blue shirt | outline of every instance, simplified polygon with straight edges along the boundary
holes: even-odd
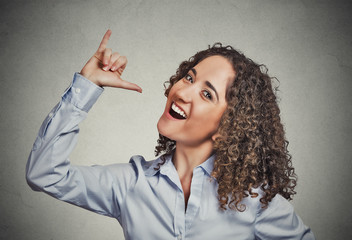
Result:
[[[79,130],[78,124],[86,117],[88,112],[103,91],[103,89],[76,73],[73,82],[63,95],[61,100],[47,116],[40,129],[27,163],[26,171],[28,184],[36,191],[43,191],[56,198],[98,213],[118,219],[121,225],[126,239],[233,239],[314,239],[314,235],[310,230],[295,213],[290,203],[280,195],[276,195],[270,203],[267,209],[262,209],[259,200],[263,193],[258,189],[253,189],[260,194],[257,198],[246,198],[242,201],[246,206],[246,210],[242,212],[232,210],[220,211],[217,196],[217,182],[211,175],[215,156],[212,156],[200,165],[193,169],[191,191],[186,210],[183,191],[178,174],[173,164],[171,155],[164,155],[166,162],[158,168],[161,158],[151,161],[147,161],[141,156],[133,156],[128,163],[103,166],[72,166],[69,161],[69,156],[76,143]]]

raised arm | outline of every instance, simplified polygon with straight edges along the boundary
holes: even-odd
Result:
[[[113,53],[105,47],[112,31],[108,30],[103,39],[97,51],[82,69],[81,74],[76,73],[71,85],[64,93],[60,102],[50,112],[42,124],[27,162],[26,171],[26,180],[33,190],[45,192],[56,198],[82,207],[104,215],[119,218],[120,205],[124,198],[125,194],[135,181],[135,174],[133,166],[129,164],[87,167],[70,165],[69,156],[76,144],[79,130],[78,124],[86,118],[88,112],[103,91],[102,86],[117,87],[142,92],[140,87],[121,79],[121,74],[127,63],[126,57],[122,57],[117,53]]]

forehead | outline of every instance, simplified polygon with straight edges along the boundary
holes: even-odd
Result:
[[[219,91],[225,91],[227,87],[234,78],[235,76],[235,72],[232,65],[229,60],[221,56],[216,55],[212,56],[206,58],[197,64],[194,68],[197,73],[197,79],[211,82],[217,89]]]

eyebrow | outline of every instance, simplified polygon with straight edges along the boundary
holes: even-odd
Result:
[[[219,97],[217,92],[214,86],[208,81],[206,81],[205,84],[214,91],[217,98],[217,101],[219,101]],[[197,75],[197,71],[193,68],[191,70],[195,76]]]

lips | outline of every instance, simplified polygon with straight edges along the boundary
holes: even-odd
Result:
[[[172,117],[178,119],[186,119],[187,117],[187,116],[183,110],[173,102],[171,105],[169,112]]]

